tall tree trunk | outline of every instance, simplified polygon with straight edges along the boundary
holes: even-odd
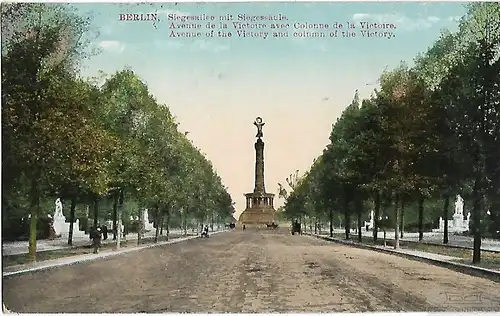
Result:
[[[345,235],[345,239],[349,239],[350,237],[350,214],[347,213],[349,212],[344,211],[344,219],[345,223],[344,227]]]
[[[139,214],[138,219],[139,217],[138,230],[138,234],[137,245],[140,245],[142,238],[142,236],[144,228],[144,216],[143,212],[139,207]]]
[[[179,214],[179,225],[178,227],[181,232],[182,232],[183,228],[183,218],[182,211],[183,210],[179,211],[178,216]]]
[[[425,198],[423,194],[420,194],[418,204],[418,217],[419,237],[419,241],[421,241],[423,240],[424,220],[424,206]]]
[[[394,249],[398,249],[399,247],[399,203],[399,196],[396,192],[395,196],[394,207],[394,213],[395,219],[394,217],[395,231],[395,240]]]
[[[161,236],[163,236],[163,232],[165,224],[165,213],[167,212],[167,208],[166,210],[165,208],[161,214]]]
[[[481,259],[481,201],[482,199],[480,185],[481,178],[477,177],[474,183],[473,192],[473,210],[472,208],[473,216],[473,232],[474,236],[473,245],[473,263],[480,263]]]
[[[358,238],[358,242],[362,243],[362,215],[358,210],[357,219],[357,224],[358,230],[357,228]]]
[[[122,223],[123,204],[124,202],[124,194],[123,189],[120,189],[119,196],[119,204],[117,210],[117,225],[116,234],[117,236],[116,241],[117,239],[116,247],[118,250],[121,246],[122,230],[121,231]]]
[[[115,191],[113,194],[113,203],[112,216],[113,226],[112,224],[113,230],[113,240],[116,240],[117,238],[117,213],[118,203],[119,193]]]
[[[68,245],[71,246],[73,245],[73,234],[75,217],[76,205],[76,198],[74,197],[71,198],[70,217],[69,229],[68,240]],[[76,228],[79,229],[79,228],[80,227]]]
[[[187,234],[187,218],[186,214],[183,214],[183,221],[182,219],[183,225],[184,235],[186,238]]]
[[[448,221],[449,211],[450,197],[449,193],[446,193],[444,197],[443,213],[444,225],[443,244],[448,244],[449,240],[448,231]]]
[[[40,197],[38,185],[38,177],[34,176],[32,180],[30,190],[31,194],[30,209],[30,226],[29,235],[28,256],[28,260],[32,262],[36,262],[37,237],[37,225],[40,208],[39,204],[40,200]]]
[[[211,228],[211,232],[214,232],[214,216],[212,211],[211,216],[211,225],[210,223]]]
[[[378,225],[378,221],[380,216],[380,212],[381,200],[380,191],[376,190],[375,201],[374,220],[373,235],[373,239],[376,244],[378,237],[378,232],[379,228]]]
[[[164,212],[162,212],[160,219],[160,235],[163,236],[164,220]]]
[[[358,242],[362,243],[362,228],[363,224],[362,222],[363,206],[363,201],[359,198],[357,198],[355,203],[356,203],[357,223],[357,228]]]
[[[333,210],[330,206],[329,213],[330,229],[330,237],[333,237],[333,232],[334,228],[333,223],[334,225],[333,220]]]
[[[159,238],[160,228],[160,212],[159,207],[156,207],[156,214],[155,218],[156,226],[156,230],[154,242],[157,243]]]
[[[171,209],[169,209],[171,208],[167,209],[166,214],[166,239],[168,242],[169,238],[169,230],[171,213]]]
[[[351,222],[351,218],[348,205],[349,203],[347,199],[344,199],[344,210],[345,228],[345,239],[350,239]]]
[[[403,239],[404,237],[404,210],[405,202],[403,198],[401,200],[401,207],[400,224],[400,238]]]
[[[93,227],[96,228],[97,228],[98,224],[99,208],[99,199],[97,196],[93,202],[93,218],[94,216],[93,223]]]

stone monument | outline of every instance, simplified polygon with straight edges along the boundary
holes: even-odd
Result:
[[[264,142],[262,141],[263,133],[262,128],[265,124],[261,118],[257,117],[254,124],[257,128],[257,140],[255,144],[256,159],[255,166],[255,183],[253,192],[244,194],[246,201],[246,208],[240,216],[238,223],[247,227],[260,227],[274,223],[274,217],[275,213],[274,206],[274,194],[270,193],[266,193],[265,189],[264,172]]]
[[[154,228],[154,224],[149,222],[149,216],[148,209],[146,209],[144,210],[143,211],[144,229],[147,231],[152,231],[156,228]]]
[[[55,212],[53,218],[53,227],[57,235],[67,235],[69,232],[69,225],[70,224],[66,223],[66,219],[64,215],[63,214],[62,208],[63,208],[60,198],[57,198],[55,203],[56,207],[55,208]]]
[[[455,211],[453,215],[453,220],[448,222],[448,232],[464,232],[469,230],[470,214],[469,212],[464,219],[464,202],[463,198],[457,194],[455,204]],[[444,228],[445,224],[444,220],[441,216],[439,219],[439,229],[433,229],[433,232],[444,232]]]
[[[63,206],[59,197],[55,203],[56,206],[54,215],[52,221],[52,226],[54,230],[56,235],[60,235],[66,237],[69,233],[70,227],[70,223],[67,223],[64,215],[62,210]],[[80,230],[80,226],[79,219],[76,220],[73,226],[73,237],[85,237],[85,231]]]
[[[453,226],[458,227],[462,227],[464,218],[463,212],[464,202],[463,198],[459,195],[456,196],[455,207],[455,212],[453,216]]]
[[[364,230],[366,231],[374,228],[374,210],[371,210],[370,213],[370,217],[369,221],[365,221],[364,224]]]

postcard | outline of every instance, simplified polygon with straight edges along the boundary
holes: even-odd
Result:
[[[306,313],[475,312],[500,311],[500,8],[497,2],[287,2],[78,2],[2,2],[2,235],[3,311],[15,313]]]

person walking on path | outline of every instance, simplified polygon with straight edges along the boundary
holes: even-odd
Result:
[[[106,225],[103,225],[102,228],[103,240],[107,240],[108,238],[108,229]]]
[[[94,250],[93,253],[98,255],[99,249],[101,246],[102,235],[100,226],[99,228],[98,226],[97,228],[93,230],[90,237],[91,237],[92,241],[92,246]]]

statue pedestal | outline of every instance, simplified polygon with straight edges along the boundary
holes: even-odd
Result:
[[[249,193],[245,195],[247,202],[247,206],[243,213],[239,216],[238,224],[241,226],[245,225],[247,227],[264,227],[271,224],[275,222],[275,212],[273,204],[274,194],[266,193]]]
[[[374,212],[375,211],[371,210],[370,215],[370,220],[368,221],[366,221],[365,220],[363,229],[366,231],[374,228]],[[367,228],[368,226],[368,230]]]
[[[147,209],[143,211],[144,229],[147,231],[154,231],[155,229],[154,224],[149,222],[149,214]]]
[[[56,235],[59,235],[64,238],[68,236],[69,234],[70,227],[70,223],[66,223],[66,218],[63,216],[55,216],[53,220],[53,227]],[[77,219],[73,225],[73,237],[76,237],[80,238],[85,237],[85,231],[82,231],[78,228],[80,228],[79,219]]]
[[[63,216],[59,216],[55,215],[53,219],[53,225],[56,235],[67,235],[69,232],[69,223],[66,223],[66,218]]]
[[[455,213],[453,216],[453,219],[448,221],[448,232],[452,233],[457,232],[462,233],[460,232],[465,232],[469,230],[469,219],[464,219],[463,215]],[[443,218],[441,216],[439,219],[439,227],[440,228],[431,230],[434,232],[438,232],[443,233],[444,231],[445,222]]]
[[[463,227],[463,221],[464,219],[462,214],[457,214],[456,212],[453,216],[453,226],[458,228],[459,227]]]
[[[81,238],[85,237],[85,231],[81,231],[80,228],[80,224],[79,219],[77,219],[73,226],[73,237],[76,237]],[[69,232],[69,228],[68,226],[68,230]],[[68,225],[69,227],[69,222]]]

